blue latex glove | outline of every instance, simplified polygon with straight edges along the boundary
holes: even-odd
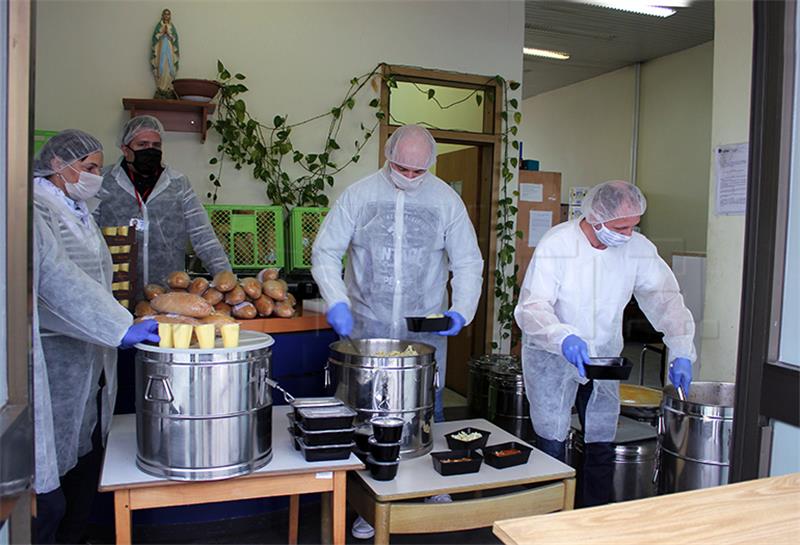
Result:
[[[160,338],[157,333],[158,329],[158,323],[154,320],[145,320],[131,326],[123,337],[119,347],[123,349],[127,349],[132,348],[135,344],[146,341],[156,343],[160,342]]]
[[[339,336],[348,336],[352,333],[353,325],[353,317],[347,304],[343,302],[340,302],[333,305],[328,311],[326,317],[328,322]]]
[[[683,387],[684,392],[688,397],[690,385],[692,380],[692,366],[690,361],[685,358],[677,358],[671,362],[669,369],[669,379],[676,389],[679,387]]]
[[[451,318],[451,325],[449,329],[442,331],[437,332],[438,335],[445,336],[453,336],[457,335],[464,326],[466,322],[465,318],[459,313],[454,311],[446,311],[444,315]]]
[[[567,360],[578,369],[579,375],[585,378],[585,373],[584,364],[590,363],[590,359],[587,345],[583,339],[576,335],[568,335],[562,343],[562,353]]]

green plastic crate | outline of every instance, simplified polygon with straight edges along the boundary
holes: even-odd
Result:
[[[60,132],[58,131],[40,130],[36,129],[38,130],[34,130],[33,139],[33,147],[34,157],[38,155],[39,152],[46,142],[51,138]]]
[[[329,208],[315,207],[295,207],[291,212],[289,218],[289,230],[290,234],[289,247],[289,270],[309,270],[311,266],[312,247],[315,239]]]
[[[271,267],[283,269],[285,261],[285,246],[283,216],[283,209],[279,206],[215,205],[205,205],[212,226],[218,238],[228,254],[233,269],[251,269]]]

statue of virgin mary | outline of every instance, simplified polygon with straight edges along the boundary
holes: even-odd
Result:
[[[169,99],[176,98],[172,83],[177,73],[179,62],[179,43],[177,31],[171,21],[171,13],[170,9],[163,9],[160,21],[155,26],[152,37],[152,45],[151,64],[157,88],[154,98],[165,98]]]

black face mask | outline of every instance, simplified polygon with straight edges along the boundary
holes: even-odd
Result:
[[[155,174],[161,166],[162,150],[155,148],[149,148],[141,150],[132,150],[134,154],[134,159],[131,163],[136,171],[141,174],[146,176]]]

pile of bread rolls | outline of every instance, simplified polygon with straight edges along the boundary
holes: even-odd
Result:
[[[295,316],[296,299],[288,292],[287,282],[278,278],[278,269],[264,269],[255,277],[250,277],[239,280],[235,274],[227,271],[219,273],[210,282],[204,278],[191,279],[185,271],[172,272],[167,279],[168,288],[155,284],[149,284],[144,287],[145,301],[138,302],[133,313],[139,319],[150,318],[162,323],[177,323],[193,325],[213,324],[219,335],[221,326],[241,320],[272,316],[286,318]]]

